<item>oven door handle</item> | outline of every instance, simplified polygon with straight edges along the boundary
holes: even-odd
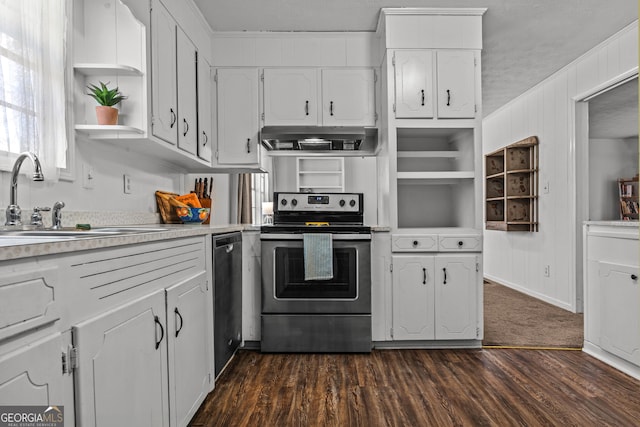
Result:
[[[260,238],[263,240],[303,240],[303,233],[263,233]],[[363,240],[361,241],[371,240],[371,234],[341,234],[337,233],[332,235],[332,240],[337,241],[354,241]]]

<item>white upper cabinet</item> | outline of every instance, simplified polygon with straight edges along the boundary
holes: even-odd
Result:
[[[195,46],[181,29],[177,27],[176,35],[177,53],[177,77],[178,99],[178,147],[183,150],[191,154],[196,155],[198,142],[197,133],[197,114],[196,57],[197,55]]]
[[[455,50],[449,51],[437,51],[437,106],[438,116],[441,118],[473,118],[475,115],[475,60],[473,51]]]
[[[322,74],[322,104],[323,124],[330,126],[350,126],[354,125],[375,126],[375,90],[374,73],[372,69],[323,69]]]
[[[246,165],[259,163],[259,146],[258,135],[259,131],[258,94],[258,70],[254,68],[223,68],[216,71],[217,94],[217,156],[219,164],[237,164]]]
[[[306,68],[282,68],[280,69],[264,69],[264,126],[299,125],[315,126],[319,125],[332,126],[375,126],[375,90],[374,73],[372,69],[328,69]]]
[[[199,55],[198,60],[198,73],[197,77],[198,81],[198,147],[197,152],[199,157],[204,160],[210,162],[212,159],[212,145],[213,141],[212,128],[212,103],[214,98],[212,84],[212,70],[208,61]]]
[[[160,2],[156,2],[151,12],[152,24],[152,68],[153,72],[152,87],[152,104],[153,118],[152,129],[153,135],[164,140],[169,143],[176,145],[178,140],[177,133],[177,108],[177,57],[176,34],[177,27],[173,18]]]
[[[474,118],[476,113],[475,94],[475,52],[470,50],[398,50],[394,51],[395,77],[395,88],[396,118],[450,118],[455,119]]]
[[[433,52],[426,50],[402,50],[394,52],[395,76],[396,118],[432,118],[434,105],[433,100]]]
[[[292,68],[290,69],[265,69],[263,74],[264,82],[264,125],[319,125],[317,75],[317,69],[313,68],[300,69]]]

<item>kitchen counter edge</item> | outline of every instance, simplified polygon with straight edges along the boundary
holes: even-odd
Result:
[[[247,230],[246,225],[222,225],[200,226],[190,226],[166,224],[152,224],[149,228],[163,228],[163,231],[156,231],[136,233],[132,233],[104,236],[86,237],[70,240],[0,247],[0,261],[13,260],[25,258],[98,249],[119,246],[145,243],[149,242],[204,235],[216,235]]]

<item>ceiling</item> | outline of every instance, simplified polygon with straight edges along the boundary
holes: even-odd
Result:
[[[375,31],[380,7],[488,7],[483,19],[483,50],[482,54],[483,108],[485,116],[524,92],[639,17],[637,0],[400,0],[391,1],[378,0],[194,0],[214,31]]]

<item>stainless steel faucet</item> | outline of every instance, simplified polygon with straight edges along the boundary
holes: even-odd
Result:
[[[19,170],[25,158],[29,158],[34,166],[34,172],[32,176],[33,181],[43,181],[44,177],[39,159],[34,153],[28,152],[24,152],[19,155],[14,164],[11,175],[10,198],[10,203],[6,210],[6,220],[5,225],[9,226],[22,225],[21,214],[21,210],[17,203],[17,185]]]
[[[55,230],[58,229],[62,228],[62,215],[61,210],[64,206],[65,208],[65,203],[60,201],[56,201],[53,206],[52,211],[52,226],[51,228]]]

